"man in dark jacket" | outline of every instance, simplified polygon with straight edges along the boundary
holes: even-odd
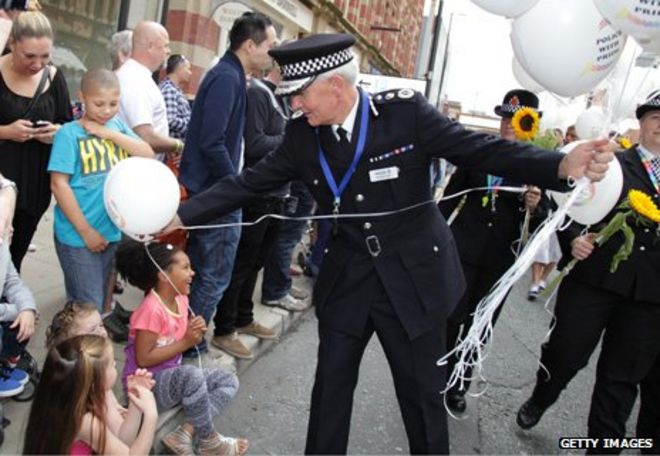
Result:
[[[357,87],[358,68],[350,48],[356,41],[351,35],[320,34],[312,35],[270,51],[282,68],[283,80],[276,91],[291,97],[291,107],[303,115],[288,124],[282,146],[239,176],[228,177],[203,194],[184,204],[166,230],[207,220],[241,206],[294,179],[302,180],[309,188],[323,213],[332,217],[332,233],[315,287],[313,297],[319,322],[319,354],[308,428],[306,454],[346,453],[353,399],[362,355],[372,335],[376,332],[388,358],[412,453],[447,453],[449,449],[446,415],[439,392],[445,383],[445,368],[435,364],[445,352],[445,320],[464,292],[464,280],[451,232],[432,199],[429,170],[432,157],[444,157],[461,166],[473,166],[505,177],[521,177],[545,187],[558,188],[562,177],[586,175],[600,180],[612,155],[592,152],[603,143],[593,142],[577,148],[567,156],[468,131],[441,114],[419,94],[407,89],[391,90],[372,97]],[[375,212],[389,212],[388,216],[374,216]],[[357,214],[359,218],[341,218],[348,214]]]
[[[255,225],[242,228],[230,283],[219,304],[215,322],[213,345],[238,358],[249,359],[253,357],[252,353],[235,335],[240,334],[249,334],[262,339],[273,339],[277,337],[275,332],[254,320],[252,298],[257,280],[258,272],[263,266],[278,233],[281,221],[271,218],[266,218]],[[268,75],[262,80],[254,78],[250,82],[247,93],[247,116],[244,136],[245,144],[245,167],[252,167],[269,153],[277,149],[283,138],[285,126],[288,119],[282,99],[274,94],[276,84],[280,79],[279,68],[275,63]],[[243,222],[254,222],[267,214],[281,214],[289,185],[284,186],[243,207]],[[304,310],[305,302],[295,300],[285,309],[289,310]]]
[[[480,301],[497,281],[515,261],[515,241],[522,237],[522,227],[526,212],[533,218],[543,218],[537,207],[542,196],[538,187],[531,187],[524,194],[499,191],[499,186],[521,187],[520,180],[514,181],[473,169],[460,167],[452,174],[444,194],[449,195],[473,188],[488,187],[488,190],[469,193],[460,198],[454,198],[440,202],[439,207],[445,219],[451,220],[451,230],[457,245],[463,271],[467,284],[466,290],[456,310],[447,323],[447,347],[452,348],[457,344],[459,334],[466,335],[472,324],[472,315]],[[539,101],[536,95],[526,90],[519,89],[509,91],[504,97],[502,104],[495,107],[494,111],[500,118],[500,136],[506,140],[517,141],[512,125],[512,116],[522,108],[534,109],[538,114]],[[446,403],[453,411],[462,412],[467,408],[464,396],[469,387],[472,371],[468,370],[464,384],[455,386],[447,392]],[[448,363],[448,373],[453,370],[457,358],[451,357]]]
[[[660,350],[660,296],[658,285],[660,270],[660,233],[656,228],[628,222],[636,237],[629,259],[619,264],[615,273],[609,272],[612,259],[625,240],[622,234],[616,234],[606,243],[596,248],[593,244],[597,233],[619,210],[615,209],[599,224],[592,227],[585,233],[585,227],[574,222],[567,230],[558,233],[565,255],[564,264],[573,257],[580,260],[560,286],[555,309],[555,325],[549,340],[542,346],[541,365],[537,373],[537,381],[531,397],[520,407],[516,422],[526,430],[537,424],[545,410],[550,407],[577,372],[585,366],[603,335],[601,352],[598,363],[588,422],[589,438],[619,438],[625,436],[625,424],[635,400],[639,383],[649,372]],[[637,110],[637,116],[640,121],[640,144],[616,155],[623,172],[623,200],[631,189],[641,190],[651,196],[657,206],[660,202],[660,92],[656,91]],[[596,452],[621,452],[620,448],[599,447]]]
[[[215,67],[211,69],[205,77],[199,90],[193,108],[180,167],[180,182],[186,187],[190,196],[194,196],[209,188],[224,177],[238,174],[242,166],[242,143],[246,114],[246,74],[262,71],[271,62],[267,52],[274,45],[276,37],[273,25],[267,17],[257,13],[246,13],[235,21],[229,35],[230,47]],[[229,283],[240,234],[240,227],[219,229],[197,230],[190,232],[187,247],[187,251],[196,274],[190,294],[190,306],[195,313],[202,316],[209,323],[223,294]],[[241,210],[235,210],[227,214],[207,221],[211,224],[239,223],[241,219]],[[197,347],[202,352],[208,350],[204,339]],[[196,351],[192,348],[187,355],[195,355]]]

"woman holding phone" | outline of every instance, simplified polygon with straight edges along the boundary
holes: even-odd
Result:
[[[14,233],[10,249],[15,267],[20,271],[21,264],[41,217],[49,205],[51,196],[49,175],[47,169],[53,137],[60,125],[72,119],[69,93],[62,73],[50,64],[54,35],[48,19],[38,11],[21,12],[14,20],[9,39],[10,53],[0,57],[0,152],[0,172],[7,178],[15,182],[19,191],[13,225]]]

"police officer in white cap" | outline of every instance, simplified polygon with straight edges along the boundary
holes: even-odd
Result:
[[[198,224],[243,205],[263,193],[294,179],[306,183],[320,207],[333,221],[332,234],[314,291],[320,341],[305,453],[346,453],[353,399],[362,353],[375,332],[387,354],[412,453],[447,453],[449,449],[446,416],[440,391],[445,386],[445,368],[435,364],[445,352],[445,320],[463,294],[464,281],[454,242],[445,221],[432,200],[429,167],[433,157],[443,157],[460,166],[471,166],[501,176],[517,178],[551,189],[561,186],[560,178],[583,176],[601,178],[612,155],[608,152],[593,153],[595,147],[603,148],[604,143],[589,143],[567,156],[469,131],[443,116],[419,94],[407,89],[386,91],[372,96],[357,87],[358,66],[350,47],[356,42],[352,36],[339,34],[312,35],[270,51],[282,69],[283,81],[277,93],[289,96],[292,108],[302,116],[288,124],[281,148],[235,178],[225,179],[206,192],[184,203],[168,229],[185,224]],[[392,212],[384,217],[365,215],[376,212]],[[340,218],[347,214],[365,214],[359,218]]]

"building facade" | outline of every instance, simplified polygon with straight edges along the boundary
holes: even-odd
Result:
[[[204,74],[215,60],[225,52],[228,46],[228,33],[234,20],[246,11],[262,12],[273,20],[280,41],[295,39],[313,33],[352,33],[358,40],[355,48],[362,72],[395,76],[413,77],[422,22],[424,0],[129,0],[40,0],[44,13],[51,19],[56,35],[53,61],[64,72],[74,98],[81,77],[88,68],[111,67],[106,45],[114,32],[133,27],[141,20],[154,20],[164,24],[170,35],[172,53],[183,53],[193,64],[193,78],[184,90],[189,97],[193,98]]]

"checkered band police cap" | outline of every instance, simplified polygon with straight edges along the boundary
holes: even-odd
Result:
[[[355,37],[345,34],[315,34],[273,49],[269,53],[277,62],[281,68],[282,80],[275,91],[277,95],[290,95],[307,86],[316,76],[341,66],[351,61],[354,56],[350,49],[355,43]]]
[[[636,108],[636,116],[639,121],[648,111],[654,110],[660,110],[660,90],[655,90],[649,94],[646,100]]]
[[[496,106],[494,109],[495,114],[501,117],[512,117],[515,112],[524,107],[533,108],[541,116],[542,112],[538,111],[539,105],[539,98],[533,93],[523,89],[515,89],[510,91],[505,95],[501,105]]]

